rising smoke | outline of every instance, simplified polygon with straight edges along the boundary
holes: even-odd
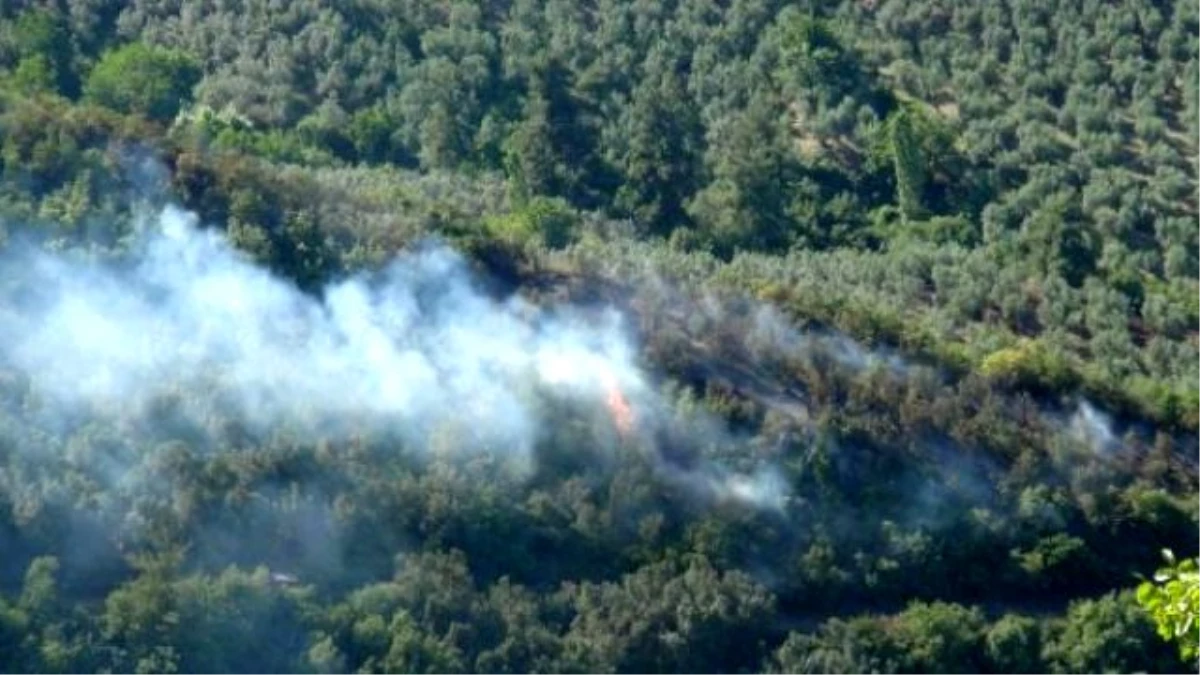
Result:
[[[671,407],[637,364],[636,350],[620,314],[539,308],[515,296],[502,302],[480,291],[463,259],[449,248],[430,244],[402,254],[383,270],[339,281],[310,296],[248,260],[217,231],[200,228],[194,215],[169,206],[142,222],[127,254],[111,259],[10,244],[2,260],[7,273],[0,289],[0,366],[26,377],[45,418],[68,419],[100,415],[158,423],[165,399],[172,401],[172,413],[214,437],[213,421],[235,418],[252,434],[265,435],[283,427],[300,436],[345,439],[364,431],[395,437],[419,454],[487,453],[526,473],[534,469],[537,441],[554,421],[540,403],[546,395],[580,401],[608,417],[617,437],[646,452],[660,476],[711,502],[735,502],[766,510],[780,511],[788,501],[787,481],[770,462],[734,469],[710,458],[683,464],[671,461],[671,449],[658,432],[670,425]],[[898,378],[908,377],[913,366],[886,351],[866,349],[842,335],[798,331],[772,307],[751,304],[751,330],[740,336],[754,362],[770,364],[777,358],[820,353],[850,371],[882,367]],[[726,373],[739,378],[741,393],[807,426],[809,417],[802,394],[776,385],[783,380],[771,373]],[[1085,402],[1069,424],[1069,433],[1098,450],[1111,451],[1118,442],[1106,416]],[[698,447],[732,440],[724,424],[711,415],[686,422],[683,443]],[[727,307],[711,298],[685,318],[699,334],[716,331],[729,319]],[[129,463],[112,459],[104,469],[115,481],[123,478]]]
[[[1085,443],[1097,453],[1112,453],[1120,444],[1113,429],[1111,417],[1086,401],[1081,401],[1070,420],[1070,429],[1074,437],[1078,440]]]
[[[453,428],[451,452],[497,454],[524,470],[532,469],[534,445],[546,424],[537,401],[547,394],[587,401],[608,412],[619,435],[629,437],[635,424],[652,424],[662,405],[635,361],[635,353],[616,313],[599,317],[562,309],[551,314],[517,298],[499,302],[476,289],[466,263],[449,248],[432,244],[398,256],[385,270],[340,281],[311,296],[252,263],[215,231],[200,228],[194,215],[170,206],[142,223],[129,253],[114,261],[13,246],[4,261],[9,280],[0,293],[5,338],[0,341],[0,364],[27,377],[46,414],[64,417],[98,415],[153,421],[165,398],[175,401],[174,411],[202,430],[213,419],[236,417],[251,433],[266,434],[279,427],[326,438],[343,438],[365,429],[396,436],[408,447],[428,452]],[[666,476],[714,499],[737,501],[764,508],[779,508],[784,491],[782,481],[768,469],[747,477],[706,463],[684,470],[658,462]]]

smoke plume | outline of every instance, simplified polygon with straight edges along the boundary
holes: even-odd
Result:
[[[153,423],[166,402],[191,425],[204,430],[211,420],[234,417],[251,433],[264,434],[280,428],[327,438],[341,438],[366,430],[394,435],[417,452],[489,452],[528,469],[540,430],[551,421],[540,417],[539,398],[548,395],[593,401],[597,410],[607,410],[618,433],[628,437],[636,420],[660,408],[615,312],[598,316],[568,309],[545,312],[518,298],[495,300],[476,288],[465,262],[449,248],[433,245],[402,254],[383,270],[333,283],[313,297],[252,263],[215,231],[199,228],[193,215],[170,206],[144,223],[129,252],[110,260],[15,246],[5,257],[8,281],[0,291],[5,336],[0,342],[0,363],[26,377],[46,413],[63,417],[104,415]],[[746,477],[701,465],[690,475],[673,475],[718,498],[762,505],[782,488],[762,476]]]

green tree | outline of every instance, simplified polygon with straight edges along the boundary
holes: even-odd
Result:
[[[763,94],[752,99],[745,109],[709,128],[710,143],[704,159],[712,180],[688,203],[687,211],[718,255],[729,256],[738,250],[771,250],[786,246],[793,235],[793,222],[789,211],[795,166],[786,147],[781,102],[771,95]]]
[[[552,61],[539,66],[529,77],[521,116],[504,144],[505,170],[513,184],[516,199],[526,199],[538,195],[564,197],[577,207],[595,208],[607,201],[607,196],[613,188],[611,173],[599,152],[599,142],[592,107],[572,86],[571,73],[563,64]]]
[[[513,199],[517,203],[525,202],[538,195],[554,196],[563,194],[566,184],[560,174],[559,160],[552,136],[549,103],[540,92],[534,91],[525,100],[523,117],[506,140],[503,148],[505,169]]]
[[[13,24],[11,32],[8,37],[19,61],[17,68],[18,78],[27,85],[34,83],[33,71],[37,72],[36,80],[38,84],[70,98],[76,98],[79,93],[79,80],[74,68],[75,52],[74,37],[64,16],[56,11],[43,8],[30,8],[20,13]]]
[[[919,220],[925,216],[924,197],[927,181],[926,162],[912,117],[912,112],[902,107],[888,119],[889,136],[896,178],[897,199],[901,213],[906,221]]]
[[[702,139],[702,130],[694,105],[686,97],[685,84],[678,75],[677,68],[662,55],[648,61],[647,68],[652,71],[636,86],[616,132],[621,138],[607,145],[617,153],[615,164],[623,175],[623,184],[616,192],[613,203],[618,213],[629,214],[642,227],[651,232],[665,234],[689,222],[684,207],[686,201],[695,191]]]
[[[20,607],[33,616],[44,619],[54,613],[57,607],[58,599],[58,592],[56,578],[60,567],[57,558],[46,556],[38,558],[31,562],[26,574],[19,602]]]
[[[11,74],[6,77],[6,84],[23,93],[29,95],[39,92],[53,91],[55,86],[53,69],[46,57],[39,55],[34,55],[21,60]]]
[[[84,89],[85,98],[123,113],[135,113],[160,122],[166,122],[173,119],[201,76],[200,68],[192,58],[183,52],[139,43],[131,43],[105,53],[88,76]]]
[[[891,629],[903,654],[901,670],[905,672],[943,672],[950,673],[982,671],[981,657],[985,623],[981,610],[943,602],[926,603],[917,602],[912,604],[896,617]]]
[[[1072,602],[1065,618],[1055,628],[1043,651],[1043,657],[1053,673],[1093,672],[1132,672],[1137,671],[1172,672],[1179,667],[1171,648],[1156,635],[1156,629],[1150,618],[1137,603],[1132,591],[1119,593],[1110,593],[1098,599]]]
[[[831,619],[823,623],[816,634],[791,633],[772,657],[771,671],[781,673],[805,673],[898,672],[903,653],[887,630],[884,621],[878,617],[861,616],[848,619]]]
[[[832,83],[842,83],[854,74],[853,62],[849,59],[844,47],[825,22],[811,14],[804,14],[799,8],[789,7],[781,13],[778,21],[782,29],[780,42],[784,65],[792,71],[800,87],[827,87]]]
[[[674,574],[674,565],[667,563],[650,564],[623,578],[619,584],[583,585],[573,599],[577,616],[564,640],[564,668],[593,671],[672,672],[730,672],[740,664],[753,663],[758,656],[774,613],[774,597],[740,572],[719,573],[705,561],[695,560],[686,569]]]
[[[1007,614],[988,629],[985,638],[985,654],[994,672],[1013,673],[1025,673],[1044,672],[1045,667],[1041,660],[1042,640],[1041,627],[1035,619],[1013,614]]]

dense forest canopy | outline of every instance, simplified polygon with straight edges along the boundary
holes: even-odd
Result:
[[[1195,584],[1200,406],[1200,12],[1194,2],[859,0],[454,0],[246,1],[18,0],[0,4],[0,607],[0,670],[51,672],[1194,672],[1194,631],[1177,604]],[[1157,586],[1135,587],[1161,565],[1164,548],[1183,561]]]

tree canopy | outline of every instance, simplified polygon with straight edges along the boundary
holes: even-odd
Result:
[[[1194,2],[851,0],[345,1],[20,0],[0,4],[0,509],[0,671],[27,672],[1172,672],[1196,669],[1197,453],[1200,424],[1200,147],[1200,11]],[[586,326],[589,348],[626,366],[601,395],[567,375],[591,361],[562,350],[569,326]],[[544,343],[558,360],[527,378],[502,378]],[[421,355],[465,352],[493,358],[422,367]],[[197,272],[204,284],[172,287],[178,271]],[[420,396],[439,402],[405,418]],[[271,359],[244,359],[247,342]],[[288,415],[264,416],[286,397]]]

